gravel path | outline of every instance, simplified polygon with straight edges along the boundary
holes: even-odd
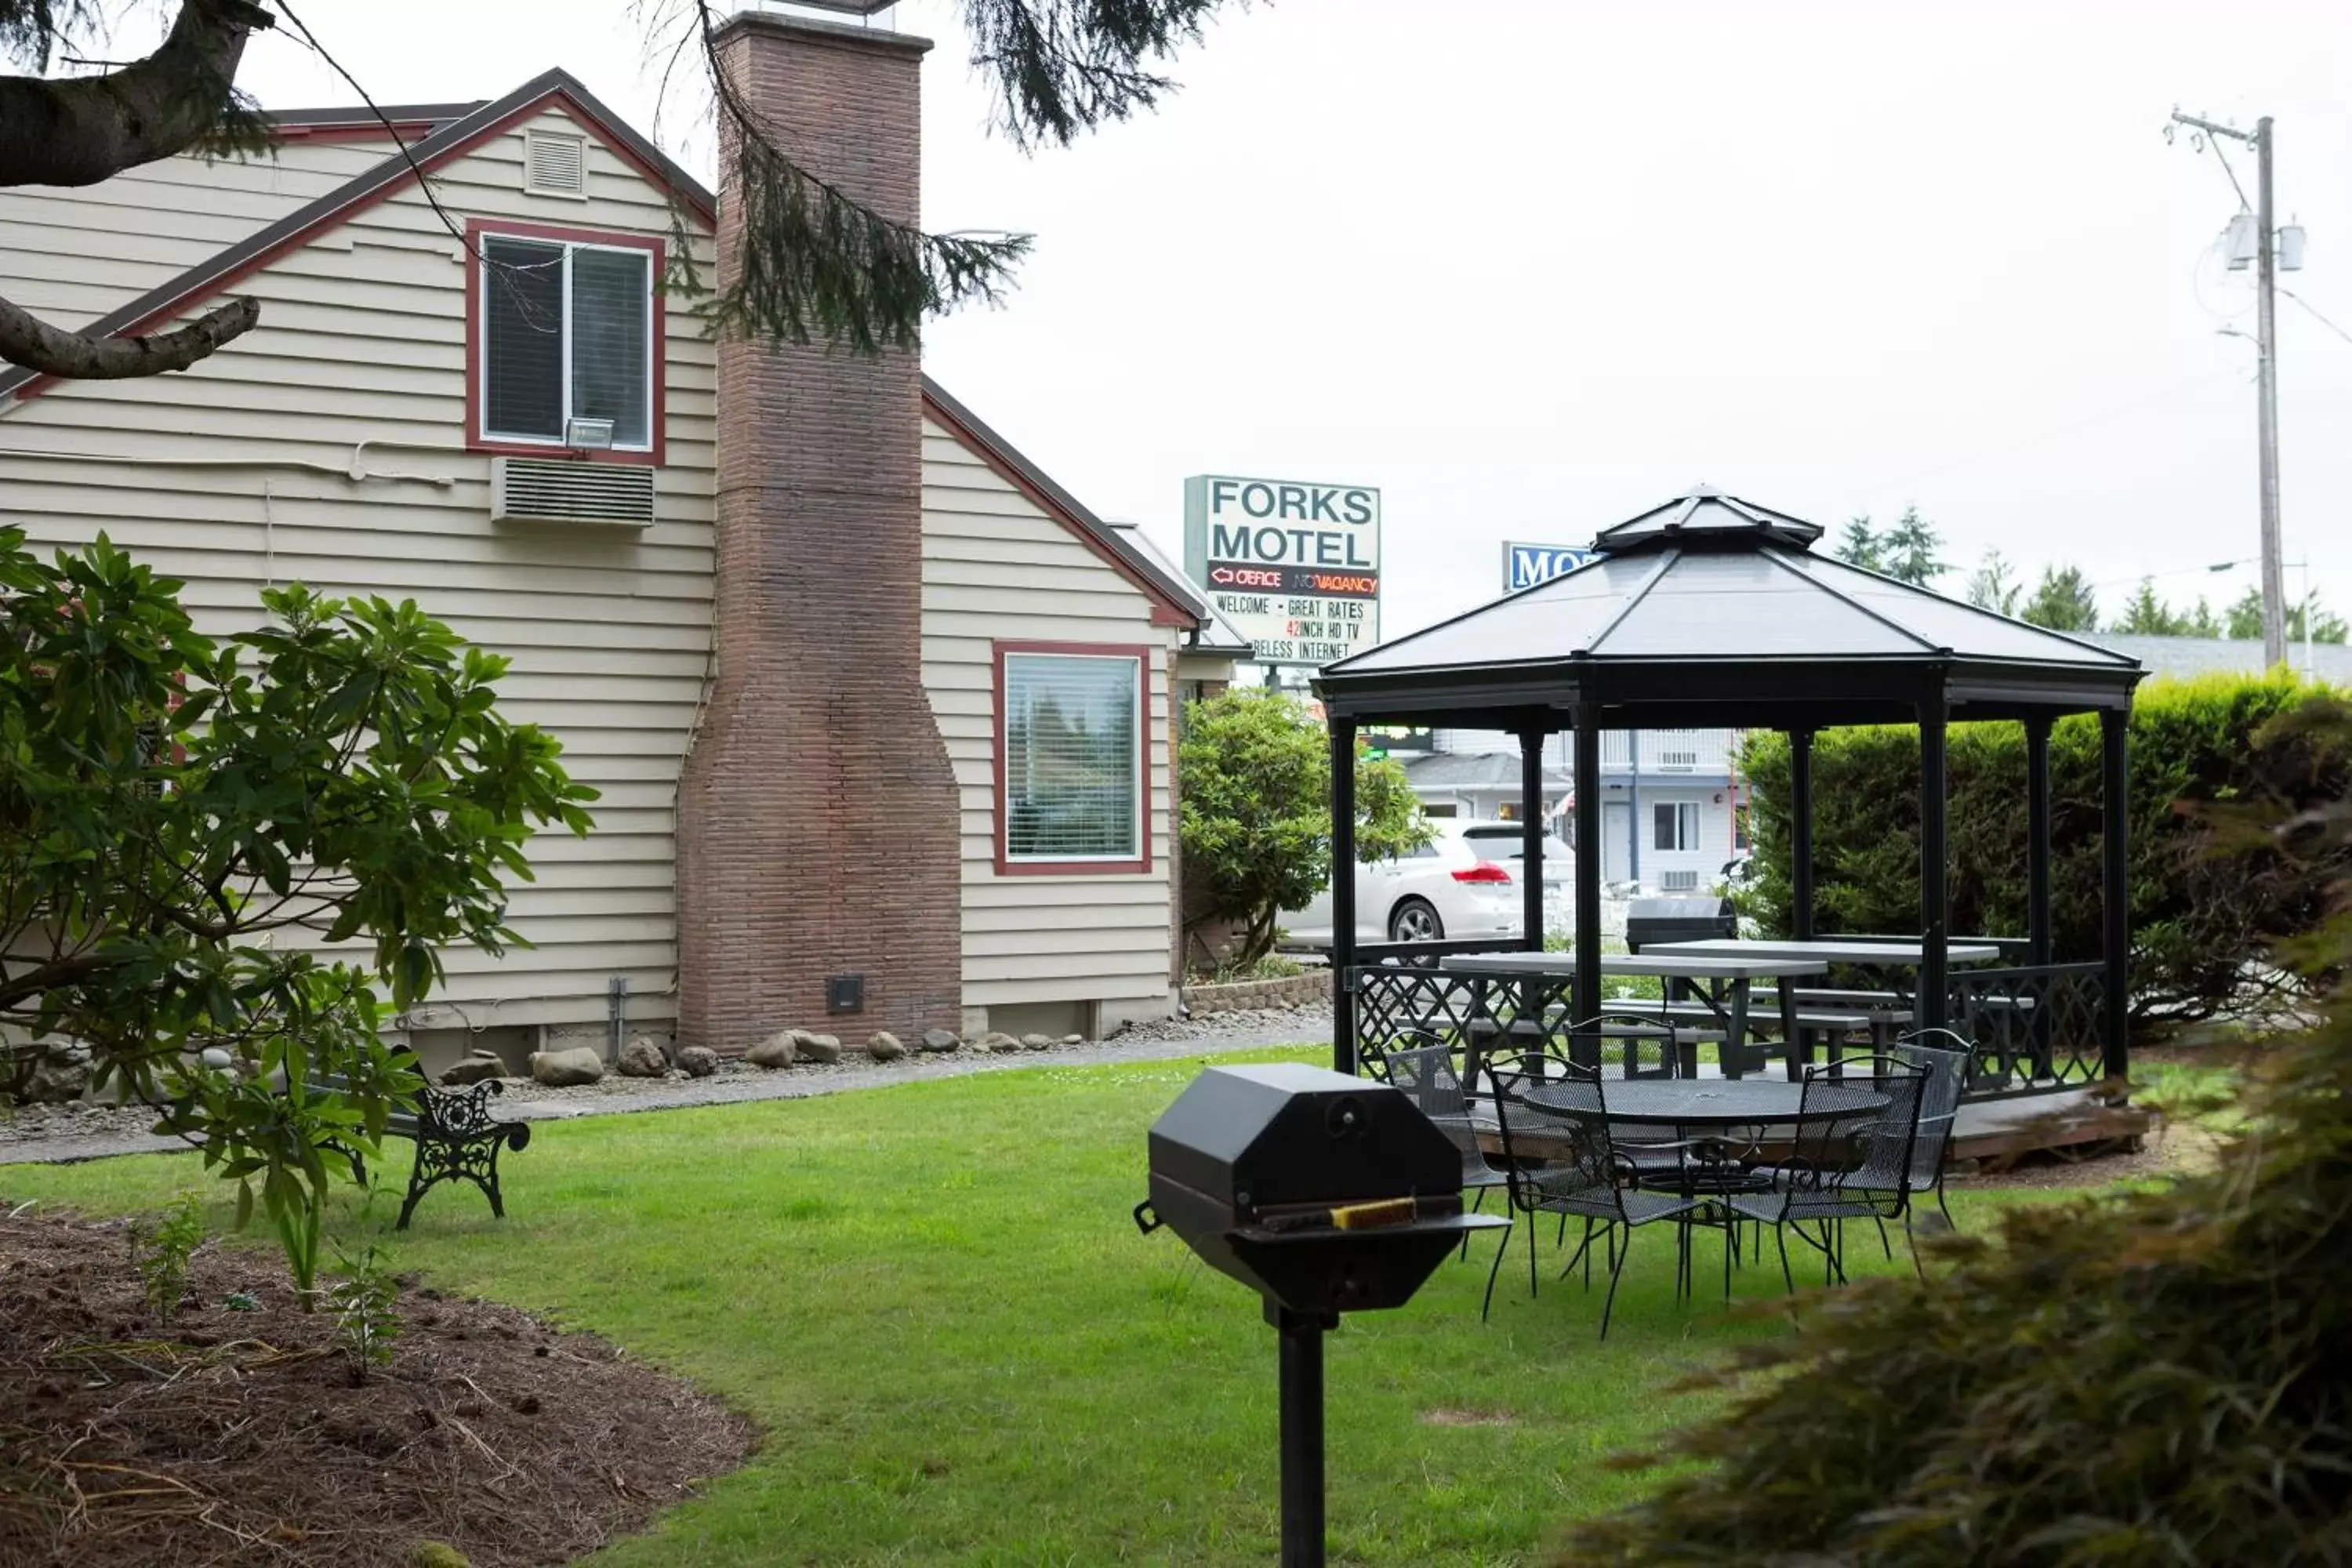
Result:
[[[854,1050],[835,1065],[804,1064],[772,1071],[731,1060],[709,1079],[642,1079],[610,1075],[595,1085],[557,1089],[512,1079],[497,1110],[506,1119],[539,1121],[772,1100],[792,1100],[1021,1068],[1085,1066],[1164,1060],[1297,1044],[1328,1043],[1332,1034],[1328,1004],[1286,1010],[1223,1014],[1198,1020],[1168,1020],[1131,1027],[1107,1040],[1035,1051],[918,1053],[894,1063],[878,1063]],[[152,1115],[142,1108],[84,1104],[27,1107],[0,1114],[0,1163],[62,1163],[189,1148],[184,1141],[152,1135]]]

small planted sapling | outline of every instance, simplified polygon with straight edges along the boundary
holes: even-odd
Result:
[[[185,1294],[190,1259],[205,1237],[199,1194],[192,1190],[181,1193],[158,1218],[134,1222],[129,1233],[131,1259],[149,1307],[159,1323],[168,1327]]]

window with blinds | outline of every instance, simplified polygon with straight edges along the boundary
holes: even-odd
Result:
[[[1658,803],[1654,807],[1654,848],[1663,851],[1683,851],[1697,848],[1699,827],[1699,808],[1696,803]]]
[[[653,254],[648,250],[491,234],[481,237],[481,311],[482,437],[488,440],[561,445],[570,418],[610,419],[614,447],[643,451],[652,447]]]
[[[1134,657],[1006,652],[1003,657],[1002,735],[1004,786],[1000,816],[1007,860],[1036,862],[1132,861],[1142,859],[1141,660]]]

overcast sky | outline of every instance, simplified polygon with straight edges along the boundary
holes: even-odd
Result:
[[[1031,157],[993,137],[951,0],[903,0],[895,25],[940,40],[925,68],[925,218],[932,226],[1031,231],[1038,245],[1009,304],[939,322],[926,350],[930,372],[1101,514],[1140,521],[1174,549],[1186,474],[1218,472],[1378,485],[1385,493],[1388,631],[1394,634],[1493,595],[1503,539],[1574,543],[1701,480],[1828,525],[1918,505],[1964,570],[1992,546],[2024,566],[2081,562],[2112,613],[2143,573],[2173,596],[2234,597],[2252,578],[2195,570],[2258,548],[2252,346],[2252,274],[2223,271],[2210,246],[2238,204],[2218,159],[2159,134],[2168,109],[2277,120],[2280,209],[2309,228],[2309,264],[2287,286],[2352,331],[2352,8],[2335,0],[1983,0],[1963,8],[1706,0],[1636,6],[1571,0],[1291,0],[1233,8],[1171,68],[1185,86],[1155,115]],[[656,88],[625,0],[306,0],[303,16],[384,101],[489,98],[558,63],[650,130]],[[2288,560],[2307,556],[2327,603],[2352,605],[2352,342],[2280,300],[2284,500]],[[290,41],[261,38],[242,79],[271,108],[350,101],[350,92]],[[707,173],[709,134],[672,104],[666,141]],[[2230,148],[2251,197],[2252,154]]]

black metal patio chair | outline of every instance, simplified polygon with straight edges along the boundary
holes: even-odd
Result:
[[[1481,1135],[1495,1133],[1493,1120],[1478,1118],[1454,1064],[1453,1047],[1434,1043],[1409,1048],[1391,1048],[1385,1055],[1386,1081],[1405,1094],[1455,1146],[1463,1156],[1462,1187],[1472,1194],[1472,1212],[1481,1210],[1486,1191],[1508,1187],[1508,1173],[1490,1156]],[[1470,1237],[1465,1234],[1461,1256],[1466,1258]]]
[[[1844,1283],[1843,1223],[1848,1219],[1888,1220],[1906,1215],[1911,1194],[1910,1163],[1928,1069],[1925,1065],[1887,1056],[1847,1059],[1842,1073],[1824,1064],[1806,1070],[1792,1159],[1769,1170],[1771,1191],[1728,1194],[1725,1202],[1734,1215],[1773,1226],[1787,1289],[1795,1291],[1785,1244],[1790,1229],[1823,1253],[1825,1279]]]
[[[1950,1029],[1923,1029],[1903,1037],[1892,1049],[1897,1058],[1924,1067],[1928,1076],[1920,1094],[1919,1116],[1907,1166],[1907,1189],[1914,1197],[1932,1194],[1946,1224],[1957,1228],[1946,1201],[1945,1182],[1958,1103],[1975,1057],[1974,1044]],[[1906,1204],[1903,1218],[1916,1267],[1925,1272],[1918,1257],[1910,1208]],[[1937,1044],[1922,1043],[1933,1037]]]
[[[1678,1217],[1700,1206],[1702,1200],[1642,1187],[1630,1160],[1616,1148],[1607,1116],[1604,1080],[1595,1068],[1537,1053],[1502,1064],[1486,1064],[1513,1209],[1527,1215],[1531,1299],[1538,1293],[1535,1253],[1537,1226],[1542,1215],[1581,1217],[1585,1222],[1583,1239],[1560,1271],[1563,1279],[1582,1260],[1589,1289],[1595,1225],[1609,1253],[1609,1285],[1599,1332],[1605,1339],[1633,1235],[1642,1226]],[[1481,1315],[1486,1319],[1509,1231],[1492,1266]],[[1550,1106],[1532,1104],[1524,1096],[1539,1090],[1556,1103]]]

